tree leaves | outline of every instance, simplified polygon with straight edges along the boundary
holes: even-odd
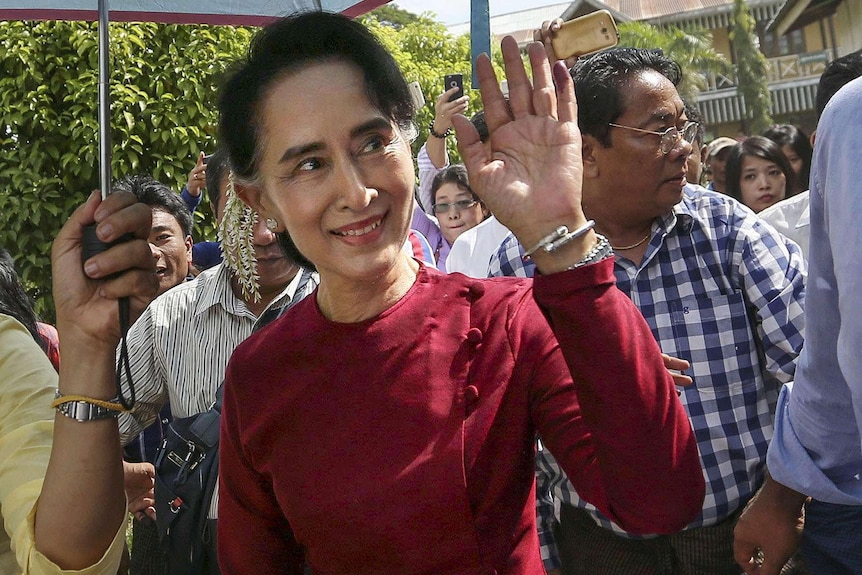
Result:
[[[682,71],[682,80],[677,88],[681,96],[689,101],[694,102],[699,92],[707,88],[707,73],[719,73],[726,74],[730,72],[731,66],[724,56],[715,50],[712,45],[711,33],[703,29],[682,29],[675,26],[657,27],[644,22],[620,22],[620,45],[638,48],[659,48],[679,65]]]
[[[729,35],[737,66],[738,89],[744,103],[743,118],[744,132],[750,134],[759,134],[772,125],[773,121],[770,113],[771,101],[767,77],[768,61],[760,50],[755,32],[756,23],[745,0],[734,0],[733,21]]]
[[[50,321],[54,317],[50,296],[50,242],[68,216],[98,184],[98,32],[94,23],[4,21],[0,23],[0,64],[5,72],[0,78],[0,244],[12,253],[23,281],[35,299],[37,312]],[[112,177],[147,172],[179,192],[200,150],[213,151],[216,145],[217,113],[215,109],[217,83],[227,64],[244,53],[253,30],[243,28],[143,23],[111,23],[110,30]],[[195,239],[215,240],[214,221],[205,202],[196,220]]]

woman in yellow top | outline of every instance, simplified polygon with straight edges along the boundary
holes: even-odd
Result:
[[[0,315],[0,511],[4,525],[0,533],[0,573],[63,573],[65,569],[88,574],[117,572],[124,539],[126,514],[121,453],[114,406],[99,408],[98,403],[115,404],[114,359],[119,336],[118,298],[131,295],[131,316],[135,319],[155,292],[158,284],[147,239],[150,228],[150,208],[136,202],[130,194],[112,195],[102,202],[95,193],[72,215],[55,240],[52,257],[57,325],[62,341],[60,377],[24,327],[11,317]],[[99,239],[109,242],[129,232],[134,238],[87,260],[82,270],[81,239],[83,226],[96,222]],[[52,401],[61,405],[55,412]],[[85,399],[69,401],[75,395]]]

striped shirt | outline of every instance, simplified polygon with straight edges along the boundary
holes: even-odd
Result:
[[[616,285],[633,300],[645,317],[664,353],[690,360],[693,385],[684,389],[681,397],[695,430],[706,481],[706,495],[702,512],[689,527],[711,526],[725,519],[747,501],[761,483],[767,447],[773,432],[773,415],[780,386],[793,378],[798,355],[803,343],[805,266],[798,246],[785,238],[735,200],[697,186],[687,186],[682,200],[666,217],[655,220],[649,245],[640,265],[618,256],[615,261]],[[628,536],[578,495],[546,450],[539,456],[538,494],[552,494],[559,500],[588,510],[598,524],[623,536]],[[512,235],[505,240],[490,264],[490,275],[532,276],[535,264],[522,261],[523,250]],[[540,539],[545,543],[551,541],[548,527],[540,522]],[[548,567],[556,566],[553,552],[542,549]],[[540,512],[547,514],[551,506],[540,504]]]
[[[120,414],[119,423],[122,444],[126,444],[156,420],[163,403],[169,399],[173,418],[182,418],[206,411],[214,403],[216,390],[222,382],[228,361],[235,347],[251,334],[257,318],[231,289],[229,268],[221,264],[201,273],[195,280],[178,285],[154,300],[130,329],[127,337],[132,380],[135,386],[137,400],[133,412]],[[297,273],[281,293],[269,304],[268,309],[284,306],[293,299],[304,273]],[[316,280],[306,282],[296,299],[300,299],[311,293],[317,285]],[[215,519],[218,499],[216,489],[209,516]],[[129,397],[128,381],[123,372],[121,378],[124,394]]]

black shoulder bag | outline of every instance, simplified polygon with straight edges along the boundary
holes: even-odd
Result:
[[[217,390],[215,403],[209,410],[186,418],[174,419],[169,425],[155,459],[155,498],[156,522],[162,549],[167,555],[170,575],[196,575],[204,573],[208,537],[216,536],[205,531],[206,522],[218,475],[218,449],[223,383]]]

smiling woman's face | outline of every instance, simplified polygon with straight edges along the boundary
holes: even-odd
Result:
[[[339,60],[306,66],[277,80],[263,99],[259,114],[261,130],[260,182],[248,195],[251,204],[258,203],[263,216],[277,219],[279,231],[287,231],[302,254],[314,263],[321,275],[321,281],[336,276],[348,280],[371,280],[393,268],[407,235],[412,207],[414,172],[409,144],[398,127],[369,101],[361,72],[352,65]]]

